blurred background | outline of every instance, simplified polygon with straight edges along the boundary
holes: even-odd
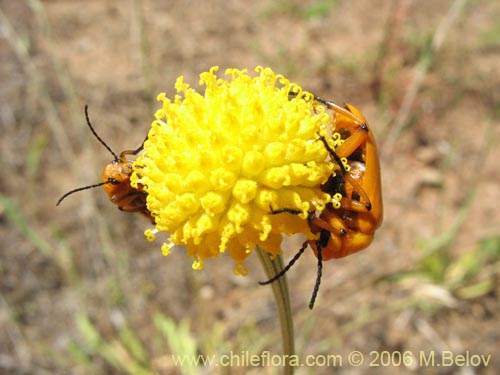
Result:
[[[182,248],[165,258],[161,256],[160,242],[147,243],[142,232],[151,226],[142,216],[118,211],[100,188],[77,193],[55,208],[56,199],[69,190],[101,181],[102,169],[113,157],[96,141],[85,124],[83,108],[87,104],[96,130],[115,152],[138,147],[145,137],[157,106],[156,96],[161,90],[172,96],[177,75],[198,88],[198,75],[214,65],[252,69],[257,65],[268,66],[316,94],[343,104],[346,100],[364,111],[377,138],[382,166],[385,219],[369,249],[347,258],[325,263],[320,293],[313,312],[307,308],[316,274],[316,258],[309,250],[288,274],[295,320],[297,354],[339,354],[345,361],[334,369],[340,374],[367,373],[371,351],[397,353],[390,362],[370,369],[375,373],[494,374],[500,369],[500,213],[499,209],[500,171],[496,165],[500,157],[500,2],[493,0],[379,0],[175,1],[1,0],[0,5],[0,171],[0,374],[278,374],[278,369],[268,366],[224,368],[213,365],[176,367],[171,354],[181,355],[282,352],[279,325],[270,288],[256,284],[265,278],[256,257],[250,257],[248,278],[232,276],[233,261],[225,256],[207,262],[204,270],[195,273]],[[398,352],[435,353],[437,363],[442,353],[492,355],[489,365],[421,367],[418,362],[398,366]],[[367,360],[361,367],[350,367],[345,359],[353,349],[363,352]],[[299,367],[296,374],[331,374],[331,366]],[[285,261],[300,247],[301,238],[291,238],[284,248]]]

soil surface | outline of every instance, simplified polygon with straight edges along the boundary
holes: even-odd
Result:
[[[148,243],[142,233],[151,225],[140,215],[119,212],[100,189],[79,192],[56,207],[57,198],[71,189],[100,182],[103,166],[113,158],[87,129],[83,109],[87,103],[96,130],[114,151],[136,148],[145,137],[157,106],[156,95],[161,91],[173,96],[175,78],[180,75],[197,88],[199,74],[214,65],[252,69],[258,65],[268,66],[321,97],[353,104],[364,112],[378,141],[383,183],[384,221],[369,249],[346,258],[325,263],[320,291],[314,311],[307,308],[316,275],[316,259],[309,249],[287,274],[295,322],[296,348],[301,360],[311,355],[316,365],[298,367],[295,374],[365,374],[496,374],[500,369],[500,213],[497,202],[500,195],[500,48],[500,2],[493,0],[395,0],[161,1],[157,0],[105,1],[63,0],[29,1],[0,0],[0,166],[4,176],[0,180],[0,374],[276,374],[281,371],[265,360],[254,366],[207,365],[186,371],[175,365],[171,353],[271,355],[281,355],[278,318],[270,288],[256,284],[265,278],[256,256],[249,257],[247,278],[232,275],[233,262],[226,254],[208,262],[202,271],[194,272],[183,248],[166,257],[161,256],[160,241]],[[300,247],[302,238],[290,238],[283,249],[286,262]],[[358,367],[348,361],[355,350],[365,357]],[[173,322],[173,331],[163,336],[160,320]]]

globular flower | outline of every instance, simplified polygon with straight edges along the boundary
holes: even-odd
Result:
[[[322,209],[333,199],[320,188],[338,168],[329,158],[323,143],[318,140],[320,135],[332,137],[333,119],[310,93],[268,68],[256,67],[256,77],[251,77],[246,70],[227,69],[225,73],[230,79],[217,78],[218,66],[200,75],[200,85],[205,86],[204,94],[197,92],[179,76],[176,83],[177,94],[172,101],[163,93],[157,97],[163,106],[156,113],[142,153],[133,164],[132,186],[142,185],[147,194],[147,207],[156,221],[155,228],[146,231],[147,238],[153,241],[155,233],[164,232],[171,234],[162,248],[167,255],[172,245],[184,245],[189,256],[194,257],[193,268],[201,269],[205,260],[227,251],[236,263],[235,274],[247,274],[243,262],[257,245],[272,255],[279,254],[283,234],[303,233],[312,238],[307,219],[309,212]],[[283,208],[293,209],[303,212],[299,215],[272,213]]]

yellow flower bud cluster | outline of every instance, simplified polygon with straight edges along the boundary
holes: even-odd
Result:
[[[143,152],[133,164],[132,186],[143,185],[148,195],[147,205],[156,222],[156,229],[146,231],[147,238],[153,241],[155,233],[164,232],[171,234],[167,243],[162,248],[167,255],[172,245],[185,245],[189,256],[194,258],[193,268],[201,269],[205,259],[215,257],[226,250],[236,263],[235,274],[247,274],[243,262],[257,245],[271,254],[279,254],[283,234],[304,233],[311,237],[306,217],[310,211],[321,210],[333,199],[320,188],[338,168],[328,159],[328,153],[322,142],[318,141],[320,135],[331,137],[333,123],[332,116],[314,100],[314,96],[269,68],[257,67],[255,77],[250,76],[246,70],[226,69],[227,80],[216,76],[217,66],[200,75],[200,85],[205,86],[204,94],[197,92],[180,77],[176,81],[177,96],[172,100],[161,94],[157,98],[163,105],[156,113]],[[302,215],[273,214],[272,211],[282,208],[300,210]]]

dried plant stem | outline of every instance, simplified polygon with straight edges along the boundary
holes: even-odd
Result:
[[[63,155],[63,160],[74,161],[76,157],[68,135],[54,103],[49,96],[42,94],[46,91],[44,88],[43,76],[32,61],[27,45],[21,37],[14,29],[8,18],[0,8],[0,23],[2,26],[4,37],[17,57],[29,80],[31,87],[39,98],[49,126],[53,134],[61,155]]]
[[[469,0],[455,0],[451,5],[448,11],[443,17],[435,31],[429,48],[421,57],[415,68],[413,79],[403,99],[399,110],[393,122],[390,130],[385,139],[381,148],[386,155],[391,155],[394,146],[401,130],[407,122],[410,115],[412,106],[418,94],[430,67],[433,61],[433,57],[441,48],[444,42],[446,36],[450,30],[453,23],[457,21],[468,1]]]
[[[134,52],[139,54],[141,75],[143,80],[144,91],[149,102],[152,103],[155,101],[153,78],[152,79],[153,70],[152,72],[151,51],[149,41],[147,37],[145,25],[144,4],[143,0],[132,0],[132,11],[133,17],[131,30],[133,38],[137,46]]]
[[[282,277],[270,284],[272,288],[275,299],[276,306],[279,313],[283,345],[283,355],[285,363],[283,375],[292,375],[294,372],[294,367],[290,365],[290,358],[295,355],[293,320],[290,302],[289,293],[286,275]],[[272,258],[268,254],[257,246],[256,251],[262,266],[266,274],[269,279],[273,277],[283,269],[284,265],[282,257],[280,255]]]

